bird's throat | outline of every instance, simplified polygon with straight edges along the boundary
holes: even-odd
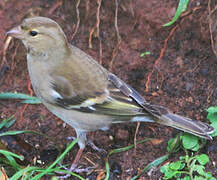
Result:
[[[47,55],[46,51],[44,51],[40,50],[42,51],[35,50],[35,49],[31,47],[27,47],[27,54],[31,56],[34,56],[40,58],[46,59],[48,57],[48,53]]]

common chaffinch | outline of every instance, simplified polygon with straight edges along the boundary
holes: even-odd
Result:
[[[80,148],[72,166],[71,170],[76,166],[84,148],[86,143],[86,133],[107,127],[113,123],[132,122],[154,122],[173,127],[206,139],[212,139],[210,135],[214,131],[213,127],[199,121],[192,120],[170,112],[167,108],[149,103],[136,91],[116,76],[104,68],[90,56],[78,48],[70,44],[60,26],[54,21],[45,17],[35,17],[24,19],[20,25],[7,32],[7,35],[20,39],[27,49],[27,61],[29,74],[35,94],[39,97],[42,103],[54,114],[75,129],[77,134],[78,142]]]

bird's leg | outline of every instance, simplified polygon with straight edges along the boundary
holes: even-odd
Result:
[[[79,148],[79,149],[72,164],[70,168],[68,169],[71,173],[74,169],[75,171],[75,169],[77,166],[83,152],[84,148]]]
[[[66,169],[71,172],[73,171],[76,172],[82,172],[87,171],[91,168],[80,169],[76,169],[76,168],[78,164],[80,159],[85,147],[87,140],[86,136],[86,132],[76,130],[78,141],[79,149],[71,166],[69,169]],[[64,176],[59,176],[59,178],[65,179],[71,176],[71,174],[68,174]]]
[[[76,172],[78,173],[83,172],[87,172],[94,167],[90,167],[82,169],[76,168],[78,164],[83,152],[86,145],[88,145],[93,149],[101,153],[108,153],[105,150],[98,147],[91,141],[89,140],[87,140],[86,136],[86,132],[76,130],[78,141],[79,149],[71,166],[69,169],[65,169],[71,172]],[[59,176],[59,178],[65,179],[71,176],[72,175],[68,174],[64,176]],[[76,138],[74,137],[69,137],[67,138],[73,140]]]
[[[90,168],[81,169],[77,168],[76,168],[83,152],[84,148],[79,148],[79,149],[71,166],[68,170],[68,168],[64,168],[68,171],[71,172],[75,172],[79,173],[84,172],[88,172]],[[72,174],[67,174],[63,176],[58,176],[58,178],[62,179],[66,179],[70,177],[71,175]],[[61,174],[60,172],[57,173]]]
[[[73,162],[69,170],[69,171],[73,171],[77,166],[82,154],[84,149],[86,145],[87,140],[86,136],[86,132],[81,131],[77,130],[76,131],[76,132],[78,140],[79,149]]]

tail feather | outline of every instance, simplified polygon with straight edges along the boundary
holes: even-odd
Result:
[[[144,109],[155,117],[155,122],[181,130],[195,135],[209,140],[212,140],[212,137],[209,135],[212,134],[214,132],[214,128],[206,123],[205,123],[187,118],[176,114],[171,113],[169,110],[161,106],[149,104],[150,103],[145,103],[141,105]]]
[[[180,130],[190,133],[203,138],[210,140],[212,140],[212,137],[209,135],[212,134],[214,132],[214,128],[211,126],[205,123],[198,121],[194,120],[184,117],[168,112],[169,113],[159,116],[157,122],[164,125],[173,127]]]

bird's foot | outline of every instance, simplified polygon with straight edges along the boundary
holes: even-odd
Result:
[[[100,148],[94,144],[91,140],[88,140],[86,144],[87,145],[89,146],[94,150],[100,153],[107,153],[107,151],[105,149],[101,148]],[[77,138],[75,137],[73,137],[71,136],[66,138],[69,140],[73,140]]]
[[[68,168],[70,169],[64,168],[70,172],[74,172],[78,171],[81,172],[81,169],[78,170],[78,168],[76,168],[78,164],[80,158],[82,154],[84,149],[80,148],[77,153],[75,158],[70,168]],[[58,177],[59,178],[65,179],[71,176],[71,174],[66,174],[66,175]]]
[[[93,169],[96,167],[79,168],[75,165],[72,164],[70,168],[65,168],[64,166],[64,169],[70,172],[81,173],[88,173]],[[57,176],[57,178],[62,179],[66,179],[70,177],[72,175],[70,173],[62,176]],[[65,173],[59,172],[56,173],[60,174],[64,174]]]
[[[88,172],[92,169],[96,167],[90,167],[82,169],[81,168],[77,168],[78,163],[81,156],[83,152],[84,148],[80,148],[76,155],[76,156],[70,168],[69,169],[65,168],[64,169],[70,172],[80,173],[83,172]],[[98,151],[100,153],[107,154],[107,152],[103,149],[100,148],[95,145],[92,141],[88,140],[87,142],[86,140],[86,145],[88,145],[93,149],[96,151]],[[58,176],[58,178],[62,179],[66,179],[70,177],[71,175],[70,173],[62,176]],[[69,137],[66,139],[71,140],[77,139],[74,137]],[[64,173],[58,172],[56,173],[62,174]]]
[[[88,140],[87,143],[88,147],[89,146],[94,150],[99,152],[100,153],[107,153],[107,151],[105,149],[97,147],[91,140]]]

